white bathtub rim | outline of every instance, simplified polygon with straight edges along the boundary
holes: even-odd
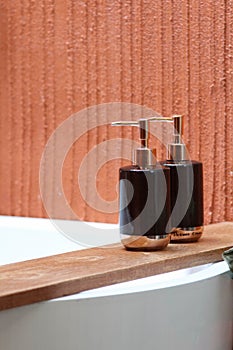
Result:
[[[120,243],[119,225],[115,224],[104,223],[96,222],[90,222],[75,220],[64,220],[60,219],[40,218],[29,217],[9,216],[0,216],[0,228],[7,229],[18,229],[31,230],[32,228],[36,232],[43,230],[49,233],[54,233],[62,235],[66,239],[73,243],[77,246],[77,249],[86,249],[105,245],[112,244]],[[98,229],[98,233],[93,239],[93,231]],[[84,229],[86,231],[84,235],[83,233]]]

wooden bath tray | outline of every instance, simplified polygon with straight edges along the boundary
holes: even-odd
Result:
[[[201,240],[197,243],[174,245],[169,245],[164,251],[152,252],[133,252],[127,251],[119,244],[105,247],[89,249],[61,254],[43,258],[0,266],[0,310],[7,309],[59,297],[76,293],[87,290],[144,277],[208,263],[222,261],[222,253],[233,246],[233,222],[225,222],[206,226]]]

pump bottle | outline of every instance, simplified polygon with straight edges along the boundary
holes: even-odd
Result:
[[[181,115],[175,115],[171,118],[174,123],[174,142],[168,145],[168,159],[162,162],[161,164],[170,169],[171,223],[173,229],[171,233],[171,243],[181,243],[196,242],[201,237],[203,230],[203,174],[202,163],[198,161],[189,160],[186,147],[182,140],[183,119]]]
[[[127,250],[134,250],[147,251],[164,249],[168,244],[170,240],[170,229],[167,224],[170,217],[170,171],[168,167],[161,166],[156,160],[156,150],[148,149],[148,128],[151,121],[161,119],[157,117],[147,119],[139,119],[139,121],[119,122],[112,123],[113,126],[139,126],[141,147],[135,149],[133,159],[133,165],[121,167],[119,171],[120,184],[119,199],[119,203],[120,209],[119,214],[121,241]]]

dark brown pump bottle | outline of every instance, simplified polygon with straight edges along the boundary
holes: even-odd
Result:
[[[134,153],[134,164],[120,168],[119,173],[120,180],[119,203],[120,208],[119,215],[121,240],[126,249],[131,250],[139,250],[143,251],[158,250],[164,249],[168,244],[170,240],[170,232],[171,228],[167,226],[170,216],[170,170],[156,162],[155,151],[148,148],[148,126],[150,121],[160,119],[155,117],[148,119],[141,119],[137,122],[116,122],[111,124],[117,126],[138,126],[140,130],[140,135],[141,147],[136,149]]]
[[[160,163],[164,166],[169,167],[170,171],[170,184],[171,206],[171,225],[173,229],[171,233],[171,243],[182,243],[195,242],[201,237],[203,230],[203,174],[202,163],[198,161],[188,160],[186,145],[181,141],[182,131],[182,116],[178,115],[174,115],[172,119],[174,123],[174,142],[168,145],[168,159]]]

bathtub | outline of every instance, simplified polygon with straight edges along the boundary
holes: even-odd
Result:
[[[145,278],[84,292],[74,295],[7,310],[0,312],[0,350],[120,350],[153,350],[232,350],[233,300],[233,283],[226,262],[219,262]],[[86,248],[63,236],[54,225],[47,219],[8,217],[1,216],[0,221],[0,265],[4,264]],[[118,235],[109,235],[109,229],[113,225],[99,224],[95,227],[103,228],[103,240],[108,243],[115,242],[119,239]],[[80,222],[67,222],[77,233],[80,228]]]

